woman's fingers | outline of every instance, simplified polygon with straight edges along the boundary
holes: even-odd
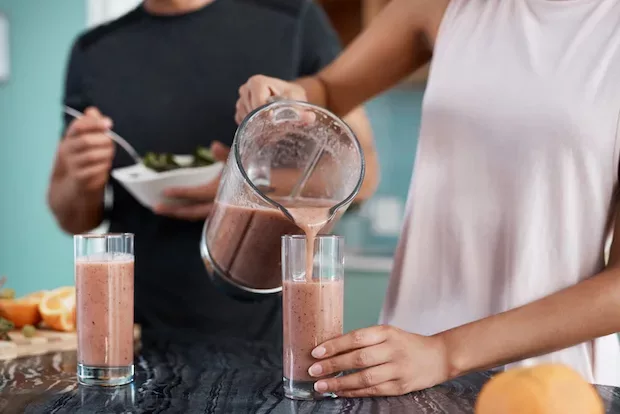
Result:
[[[319,359],[323,359],[354,350],[379,344],[386,341],[388,329],[386,326],[380,325],[353,331],[344,335],[325,342],[317,347],[312,352],[312,356]]]
[[[249,82],[239,87],[239,97],[236,106],[236,112],[235,117],[238,124],[240,124],[247,115],[251,112],[252,108],[251,109],[252,104],[251,101],[252,89]]]
[[[397,367],[392,363],[389,363],[371,367],[355,373],[340,377],[321,380],[317,381],[314,386],[316,391],[321,392],[332,392],[340,395],[341,391],[364,389],[380,385],[381,384],[396,379]]]
[[[271,96],[271,92],[270,88],[266,87],[258,87],[250,93],[250,98],[251,108],[254,109],[266,104]]]
[[[239,124],[251,112],[257,108],[268,103],[270,96],[277,96],[288,99],[300,100],[304,101],[307,100],[305,90],[299,85],[279,79],[269,77],[262,75],[255,75],[248,79],[248,81],[238,89],[239,97],[236,106],[235,121]]]
[[[235,110],[235,121],[239,126],[243,120],[245,116],[245,111],[242,97],[241,97],[237,100]]]
[[[399,381],[394,380],[361,389],[350,390],[346,390],[336,393],[335,393],[338,397],[349,398],[375,397],[384,396],[399,396],[407,393],[405,385]]]
[[[350,352],[338,355],[331,358],[314,363],[309,369],[309,375],[316,377],[320,377],[349,370],[372,367],[386,363],[390,361],[393,353],[391,348],[386,343],[363,348]]]

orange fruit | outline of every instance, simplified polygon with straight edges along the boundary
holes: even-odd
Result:
[[[483,387],[476,403],[475,414],[603,414],[605,410],[602,400],[594,387],[582,378],[580,374],[568,366],[560,364],[544,364],[533,367],[512,369],[494,377]]]
[[[29,294],[19,299],[24,300],[25,300],[36,303],[38,305],[40,302],[42,298],[47,292],[45,291],[38,291]]]
[[[39,311],[39,304],[41,299],[45,293],[44,291],[39,291],[27,295],[21,298],[15,299],[0,299],[0,316],[13,322],[16,328],[20,328],[26,325],[36,325],[42,320]]]
[[[20,328],[26,325],[37,325],[41,320],[41,315],[40,315],[37,302],[21,299],[0,299],[0,316],[13,322],[16,328]]]
[[[61,331],[75,331],[75,314],[76,310],[75,287],[62,287],[45,293],[40,300],[39,311],[44,323],[50,328]]]

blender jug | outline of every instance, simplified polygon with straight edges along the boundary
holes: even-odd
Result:
[[[364,159],[361,147],[353,132],[344,121],[325,109],[304,102],[277,100],[253,111],[241,124],[237,130],[231,151],[222,175],[211,215],[205,222],[200,245],[201,254],[209,275],[215,284],[235,298],[253,300],[279,293],[282,289],[281,266],[281,236],[301,234],[311,226],[321,234],[329,233],[337,220],[345,211],[360,189],[364,176]]]

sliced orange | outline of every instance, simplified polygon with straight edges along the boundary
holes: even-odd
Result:
[[[39,291],[27,295],[21,298],[15,299],[0,299],[0,316],[1,316],[13,322],[16,328],[20,328],[26,325],[36,325],[42,320],[39,311],[39,304],[41,299],[45,293],[44,291]]]
[[[16,328],[20,328],[26,325],[37,325],[41,320],[41,316],[39,312],[39,307],[37,302],[23,299],[0,299],[0,316],[13,322]]]
[[[50,328],[61,331],[75,331],[75,311],[76,306],[75,291],[75,287],[62,287],[57,289],[44,293],[39,304],[39,311],[45,324]]]
[[[36,303],[38,305],[43,297],[47,292],[48,291],[38,291],[29,294],[19,299],[24,300],[25,300]]]

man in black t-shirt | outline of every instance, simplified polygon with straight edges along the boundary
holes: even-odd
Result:
[[[191,204],[185,207],[159,206],[154,213],[140,205],[119,183],[109,178],[110,169],[129,165],[133,162],[124,151],[115,151],[112,142],[104,133],[111,128],[129,141],[142,155],[147,152],[192,153],[197,145],[206,146],[220,140],[212,149],[224,158],[236,130],[234,115],[239,86],[250,76],[258,73],[289,80],[313,74],[332,61],[340,49],[337,37],[320,8],[310,0],[146,0],[141,6],[117,20],[83,34],[74,44],[67,69],[64,104],[86,112],[86,117],[76,120],[67,119],[64,136],[59,145],[48,194],[49,204],[61,227],[69,233],[82,233],[97,227],[105,217],[110,221],[110,232],[135,232],[135,318],[144,328],[165,331],[174,328],[258,339],[278,340],[281,335],[280,299],[276,298],[253,304],[234,301],[215,289],[209,281],[198,248],[202,224],[209,211],[218,183],[187,189],[168,189],[168,195],[189,200]],[[369,170],[377,165],[369,126],[364,114],[358,109],[347,118],[365,148]],[[111,185],[114,200],[112,208],[105,212],[103,200],[105,185]],[[371,173],[362,193],[371,193],[376,183]]]

